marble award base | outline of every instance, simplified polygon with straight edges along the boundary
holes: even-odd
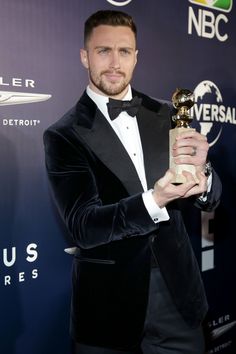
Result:
[[[172,154],[171,148],[175,141],[177,136],[188,129],[189,130],[195,131],[195,129],[191,128],[187,128],[181,127],[179,128],[175,128],[170,130],[169,133],[169,144],[170,148],[169,155],[169,167],[175,172],[175,176],[172,182],[174,184],[181,184],[186,182],[186,178],[185,177],[182,173],[182,171],[187,171],[193,174],[196,182],[197,183],[199,182],[195,174],[196,174],[196,169],[194,165],[187,164],[183,164],[179,165],[175,164]]]

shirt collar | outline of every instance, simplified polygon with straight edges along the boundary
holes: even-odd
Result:
[[[86,91],[88,95],[95,103],[99,109],[107,118],[109,117],[107,109],[107,103],[109,100],[109,98],[110,97],[99,94],[94,91],[88,86],[87,87]],[[126,94],[122,99],[123,100],[131,100],[132,98],[132,92],[130,84],[128,87],[128,90]]]

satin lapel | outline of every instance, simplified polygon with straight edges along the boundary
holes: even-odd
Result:
[[[170,121],[168,118],[170,114],[169,112],[169,108],[167,104],[163,104],[158,112],[152,111],[143,106],[140,109],[137,115],[137,117],[139,128],[143,151],[146,176],[148,188],[153,188],[155,182],[161,177],[162,177],[168,168],[169,152],[169,137]]]
[[[118,177],[126,189],[129,194],[133,194],[144,191],[135,168],[130,158],[122,144],[116,134],[113,130],[109,124],[106,119],[98,109],[95,115],[93,125],[92,123],[92,128],[86,128],[83,126],[76,125],[75,129],[79,135],[83,138],[94,153],[103,163],[106,166]]]

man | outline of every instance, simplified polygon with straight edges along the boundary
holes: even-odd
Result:
[[[103,353],[156,354],[199,354],[205,353],[201,325],[207,310],[207,304],[198,268],[182,218],[181,211],[183,202],[187,200],[203,210],[209,211],[217,206],[222,187],[214,170],[207,177],[205,173],[208,145],[205,137],[198,133],[187,130],[174,144],[172,153],[177,164],[192,164],[197,167],[198,185],[190,172],[183,172],[187,182],[180,185],[172,185],[173,172],[168,169],[168,136],[173,112],[169,104],[155,100],[131,88],[130,83],[137,60],[136,37],[136,27],[130,15],[117,11],[98,11],[85,22],[84,47],[81,51],[81,60],[89,75],[89,84],[76,106],[46,131],[44,136],[47,170],[56,204],[78,250],[73,261],[73,287],[71,317],[71,335],[77,343],[77,352],[81,354]],[[107,101],[120,106],[119,99],[124,101],[124,110],[115,117]],[[135,97],[134,107],[128,108],[131,97]]]

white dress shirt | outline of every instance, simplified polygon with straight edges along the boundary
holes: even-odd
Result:
[[[152,195],[152,190],[147,190],[147,184],[144,165],[143,157],[143,153],[139,131],[136,117],[129,116],[127,112],[123,111],[119,115],[116,119],[112,120],[110,119],[107,108],[107,104],[110,99],[106,96],[101,95],[95,92],[88,86],[87,91],[88,96],[94,101],[98,108],[102,113],[105,117],[117,135],[130,157],[135,167],[144,191],[142,194],[144,204],[150,216],[155,223],[163,221],[169,220],[169,216],[166,208],[160,208],[156,203]],[[128,91],[123,100],[132,100],[132,93],[130,85]]]

